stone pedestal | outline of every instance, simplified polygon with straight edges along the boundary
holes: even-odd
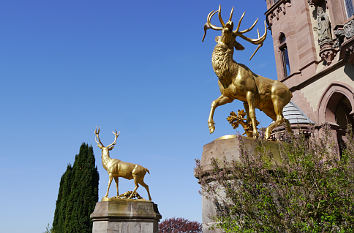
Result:
[[[200,163],[202,170],[201,174],[195,177],[198,179],[205,176],[209,176],[209,172],[214,168],[211,163],[212,159],[217,159],[217,160],[230,162],[235,161],[240,161],[240,144],[242,143],[245,150],[251,154],[255,152],[256,146],[254,139],[242,137],[241,141],[238,136],[234,135],[226,135],[211,142],[203,146],[203,151]],[[215,224],[213,217],[217,215],[215,204],[210,200],[204,196],[202,196],[202,217],[203,233],[219,233],[224,232],[218,229],[210,230],[210,227]],[[279,150],[279,145],[277,142],[267,141],[265,143],[274,156],[276,160],[280,159]],[[220,193],[220,196],[223,196],[223,193]],[[211,178],[209,182],[213,182]]]
[[[113,201],[107,201],[97,202],[94,211],[90,216],[90,217],[93,222],[93,233],[158,233],[158,223],[161,218],[161,216],[158,210],[157,205],[152,202],[148,201],[132,200],[117,200]]]

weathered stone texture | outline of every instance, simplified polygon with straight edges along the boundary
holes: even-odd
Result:
[[[213,169],[212,160],[232,162],[233,161],[240,161],[240,145],[243,144],[243,149],[251,154],[254,153],[256,148],[257,148],[255,140],[252,138],[248,138],[242,137],[242,141],[238,136],[232,135],[227,135],[211,142],[203,146],[203,151],[200,163],[202,170],[201,174],[197,175],[196,173],[196,178],[199,179],[205,176],[209,177],[209,172]],[[215,220],[213,218],[217,214],[215,205],[212,200],[208,199],[205,195],[202,194],[202,217],[203,233],[219,233],[224,232],[218,229],[210,229],[215,224]],[[265,146],[271,151],[274,156],[274,160],[280,160],[279,149],[279,143],[271,141],[266,141]],[[223,197],[224,193],[223,190],[220,188],[219,192],[219,196]],[[213,182],[211,178],[210,182]]]
[[[161,218],[161,216],[158,210],[157,205],[152,202],[147,201],[131,200],[117,200],[115,201],[106,201],[97,203],[94,211],[90,216],[93,223],[93,233],[158,233],[158,223]]]

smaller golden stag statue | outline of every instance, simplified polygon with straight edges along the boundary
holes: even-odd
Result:
[[[150,173],[148,169],[140,165],[131,163],[124,162],[120,160],[116,159],[112,159],[109,154],[109,151],[113,149],[118,137],[120,133],[117,133],[117,131],[113,132],[115,136],[114,142],[106,147],[102,143],[99,137],[100,129],[95,129],[95,136],[96,134],[95,140],[98,146],[102,151],[101,157],[102,159],[102,164],[104,168],[108,173],[109,179],[107,190],[105,198],[109,198],[108,197],[109,190],[113,177],[116,183],[117,193],[117,197],[119,197],[118,184],[118,177],[122,177],[129,180],[134,179],[135,189],[131,193],[128,199],[132,198],[140,184],[145,188],[148,194],[150,202],[151,198],[148,185],[144,183],[144,177],[146,172]]]
[[[276,80],[272,80],[261,76],[254,73],[247,67],[234,61],[233,58],[234,49],[243,51],[244,47],[235,40],[237,36],[255,45],[258,45],[250,59],[251,59],[262,45],[266,37],[267,33],[266,22],[265,25],[265,32],[261,37],[258,30],[258,39],[251,39],[245,36],[244,33],[251,31],[259,20],[257,19],[250,28],[240,31],[240,25],[245,13],[243,13],[238,23],[236,30],[233,30],[234,25],[232,21],[233,9],[232,8],[228,22],[225,24],[221,16],[221,8],[219,4],[219,9],[215,11],[211,11],[208,15],[206,24],[204,26],[204,31],[203,42],[208,28],[211,29],[221,31],[221,36],[217,36],[215,40],[217,43],[212,54],[212,63],[213,69],[218,77],[218,84],[221,92],[221,96],[212,102],[208,122],[209,130],[212,134],[215,129],[213,118],[216,107],[229,103],[236,99],[241,100],[244,104],[247,115],[247,121],[252,123],[252,137],[258,137],[257,124],[255,113],[255,108],[258,108],[275,121],[266,128],[265,136],[268,140],[273,129],[284,122],[285,122],[289,131],[291,131],[288,120],[283,117],[282,111],[284,107],[292,99],[292,94],[288,88],[282,83]],[[222,28],[211,24],[211,19],[217,12]]]

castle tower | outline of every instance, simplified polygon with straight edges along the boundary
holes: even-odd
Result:
[[[340,146],[342,140],[345,140],[343,131],[348,123],[354,124],[354,9],[353,0],[266,0],[267,9],[265,13],[268,25],[272,33],[278,80],[286,84],[293,93],[292,103],[302,110],[303,115],[320,130],[325,124],[329,124],[334,137],[336,137]]]

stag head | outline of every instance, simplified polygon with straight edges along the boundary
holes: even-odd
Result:
[[[217,30],[222,32],[221,36],[217,36],[215,40],[218,43],[223,43],[229,47],[238,50],[242,50],[245,48],[241,44],[236,41],[236,37],[238,36],[247,41],[253,44],[258,45],[256,49],[250,58],[250,61],[261,46],[262,47],[263,43],[266,38],[267,33],[266,22],[264,22],[265,30],[264,34],[261,37],[257,28],[258,38],[256,39],[252,39],[245,36],[242,34],[249,32],[254,28],[258,21],[257,18],[250,28],[240,31],[240,26],[244,16],[245,12],[242,15],[235,30],[233,30],[234,26],[232,19],[234,9],[231,10],[229,19],[226,24],[224,22],[221,16],[221,7],[219,4],[219,9],[215,11],[213,10],[208,14],[207,21],[204,26],[204,33],[202,41],[204,41],[206,34],[207,30],[210,29]],[[222,27],[215,26],[210,22],[212,17],[217,13],[218,11],[218,17]]]

